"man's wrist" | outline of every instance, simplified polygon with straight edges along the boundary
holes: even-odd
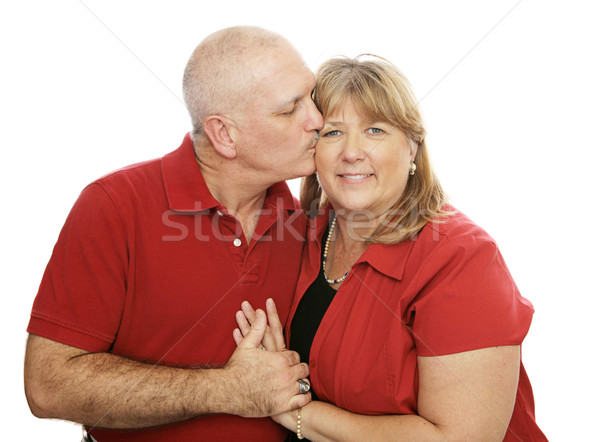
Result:
[[[201,389],[201,393],[196,397],[204,397],[204,403],[199,405],[206,410],[204,414],[228,414],[242,416],[248,411],[243,409],[240,392],[239,380],[225,367],[223,368],[205,369],[201,371],[198,382],[195,384]]]

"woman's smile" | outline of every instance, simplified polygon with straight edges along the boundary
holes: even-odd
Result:
[[[374,177],[374,174],[364,174],[350,173],[348,174],[338,174],[338,177],[344,182],[348,184],[358,184],[366,182],[369,178]]]

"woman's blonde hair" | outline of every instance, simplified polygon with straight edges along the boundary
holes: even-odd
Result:
[[[410,175],[404,192],[387,212],[383,220],[367,240],[377,243],[397,243],[415,236],[429,221],[439,221],[441,217],[450,213],[442,210],[446,198],[440,184],[431,167],[425,141],[426,133],[417,100],[407,79],[392,63],[380,57],[368,54],[364,54],[354,59],[343,57],[332,58],[321,65],[317,72],[317,80],[313,98],[318,109],[325,116],[342,108],[348,99],[369,119],[389,123],[402,130],[412,144],[418,146],[415,162],[417,169],[414,175]],[[312,217],[315,213],[315,208],[321,209],[329,202],[318,183],[317,174],[303,178],[301,189],[301,207]]]

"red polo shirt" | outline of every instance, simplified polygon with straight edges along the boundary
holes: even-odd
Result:
[[[312,388],[320,398],[352,412],[370,415],[393,414],[417,414],[418,381],[417,356],[444,355],[489,347],[521,344],[529,328],[534,308],[519,292],[494,241],[459,211],[442,223],[426,225],[415,239],[392,245],[372,244],[356,262],[337,292],[323,318],[313,340],[309,363]],[[535,423],[533,393],[522,363],[515,408],[505,440],[547,440]],[[318,275],[321,264],[321,238],[328,224],[328,216],[321,214],[311,225],[303,258],[303,265],[288,325],[288,343],[291,320],[301,298]]]
[[[85,188],[68,216],[42,280],[32,311],[28,332],[92,352],[110,352],[140,361],[185,367],[223,366],[236,348],[231,333],[236,326],[234,315],[244,299],[256,306],[264,306],[267,297],[273,297],[283,319],[287,318],[299,272],[307,223],[285,183],[276,184],[269,189],[253,239],[248,243],[243,235],[240,223],[211,195],[195,160],[191,139],[188,134],[178,149],[162,158],[131,166],[103,177]],[[138,431],[121,431],[94,429],[90,432],[100,441],[255,440],[284,440],[287,433],[270,419],[247,419],[226,415],[213,415],[178,424]]]

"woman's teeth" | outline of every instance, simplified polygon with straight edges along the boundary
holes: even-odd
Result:
[[[348,179],[357,179],[355,180],[366,178],[372,175],[370,174],[364,174],[356,175],[358,174],[353,174],[351,175],[339,175],[343,178]]]

